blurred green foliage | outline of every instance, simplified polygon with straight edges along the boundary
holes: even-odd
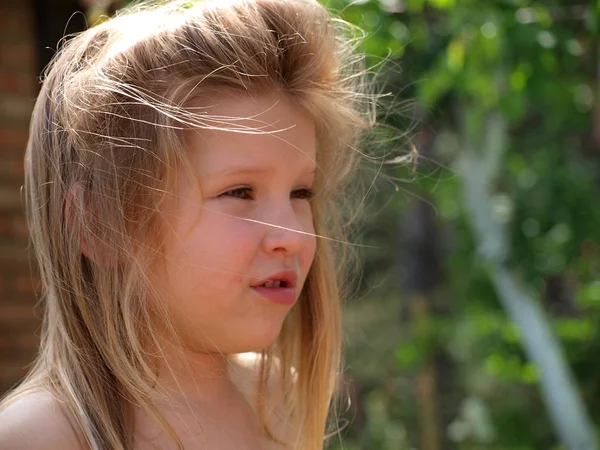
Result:
[[[600,364],[595,357],[600,347],[600,247],[599,179],[600,124],[594,122],[600,62],[595,5],[591,1],[469,0],[396,0],[358,1],[330,0],[322,2],[368,33],[362,47],[395,106],[383,106],[383,120],[398,132],[409,128],[417,145],[421,136],[431,135],[433,142],[416,167],[388,167],[376,182],[364,242],[377,248],[364,251],[366,265],[362,288],[347,310],[348,366],[358,400],[350,428],[342,433],[344,449],[421,448],[419,405],[414,383],[435,349],[444,349],[452,358],[455,373],[451,389],[438,389],[438,396],[452,396],[451,420],[440,421],[445,441],[440,448],[473,449],[561,449],[539,395],[539,369],[524,357],[520,334],[500,306],[466,217],[456,163],[463,150],[458,111],[467,111],[465,129],[471,136],[481,134],[487,114],[497,110],[507,122],[507,150],[494,183],[493,212],[511,233],[507,264],[545,308],[565,352],[594,423],[600,424]],[[417,320],[409,314],[412,293],[406,291],[403,218],[417,198],[426,198],[435,209],[443,276],[428,299],[444,298],[450,310]]]

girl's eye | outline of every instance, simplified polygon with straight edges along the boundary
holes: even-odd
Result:
[[[231,197],[246,200],[254,200],[253,192],[252,188],[246,187],[240,187],[224,192],[217,197]],[[295,199],[306,200],[312,200],[314,194],[312,190],[307,188],[303,188],[292,191],[291,198]]]
[[[292,198],[294,198],[304,200],[312,200],[314,196],[314,192],[311,189],[305,188],[301,189],[299,189],[292,192]]]
[[[250,200],[253,199],[252,193],[252,189],[247,187],[239,187],[241,188],[236,188],[229,191],[223,193],[218,196],[221,197],[230,197],[242,199],[246,200]]]

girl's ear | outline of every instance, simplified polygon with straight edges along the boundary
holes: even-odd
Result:
[[[97,224],[89,218],[94,217],[89,208],[93,208],[93,205],[86,199],[84,187],[79,183],[74,183],[68,190],[64,201],[63,212],[66,226],[69,234],[78,238],[78,243],[81,253],[89,260],[99,266],[104,267],[116,267],[118,264],[118,257],[115,251],[108,246],[106,242],[101,239],[97,228]]]

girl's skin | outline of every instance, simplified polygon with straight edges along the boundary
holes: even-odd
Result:
[[[282,94],[257,97],[241,96],[203,103],[215,105],[206,110],[209,115],[239,118],[230,123],[262,129],[256,134],[200,130],[187,132],[185,140],[200,182],[201,192],[188,175],[181,173],[178,190],[163,210],[169,227],[163,246],[165,265],[155,274],[162,297],[168,305],[173,325],[180,334],[184,348],[180,349],[164,341],[163,353],[170,369],[163,365],[159,373],[159,384],[173,395],[174,401],[161,407],[188,449],[280,449],[263,434],[254,407],[254,357],[233,358],[228,355],[261,350],[274,342],[292,305],[272,302],[252,287],[284,270],[295,273],[294,299],[298,298],[314,257],[316,242],[309,199],[316,168],[316,141],[314,124],[310,116]],[[0,437],[9,440],[6,449],[81,449],[64,417],[60,415],[58,402],[40,393],[18,401],[0,414]],[[144,411],[136,410],[136,449],[173,448],[173,443]],[[286,433],[279,420],[286,412],[276,408],[270,418],[271,432],[285,440]],[[278,380],[273,380],[268,390],[276,394]]]

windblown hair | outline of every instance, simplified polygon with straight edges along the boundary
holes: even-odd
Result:
[[[3,407],[31,391],[46,390],[63,402],[83,442],[94,450],[120,450],[134,447],[132,404],[145,408],[183,449],[180,439],[159,412],[156,393],[157,331],[169,324],[156,322],[164,315],[151,279],[151,268],[160,262],[160,245],[164,219],[160,211],[167,194],[174,189],[178,171],[191,167],[182,136],[185,129],[237,129],[224,118],[195,113],[189,102],[224,95],[259,95],[275,91],[286,95],[311,114],[317,129],[317,193],[312,205],[318,241],[316,255],[298,303],[288,317],[276,343],[262,352],[260,390],[265,390],[272,366],[278,368],[295,432],[288,444],[294,449],[323,449],[326,435],[336,424],[330,418],[341,366],[341,300],[345,295],[347,251],[344,206],[358,158],[356,149],[361,133],[373,125],[373,96],[367,93],[363,58],[357,54],[351,28],[331,16],[316,0],[218,0],[137,5],[119,12],[116,16],[64,42],[47,71],[33,114],[25,161],[25,186],[28,223],[42,282],[41,300],[45,309],[40,352],[27,378],[3,400]],[[82,239],[97,258],[82,255]],[[258,398],[260,416],[266,408]]]

